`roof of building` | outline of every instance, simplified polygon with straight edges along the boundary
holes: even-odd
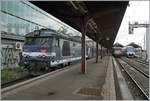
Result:
[[[135,48],[140,48],[142,47],[138,45],[133,42],[129,44],[126,46],[131,46]]]
[[[115,47],[125,47],[123,45],[119,43],[116,43],[112,46]]]

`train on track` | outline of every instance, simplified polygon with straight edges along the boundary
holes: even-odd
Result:
[[[135,48],[131,46],[127,46],[122,49],[123,55],[124,55],[129,58],[134,58],[135,56]]]
[[[135,49],[131,46],[127,46],[125,47],[121,48],[123,47],[113,47],[113,52],[112,53],[114,57],[118,57],[125,56],[129,58],[133,58],[136,57],[135,54]]]
[[[38,75],[44,72],[55,69],[59,66],[60,67],[64,67],[64,65],[70,65],[72,62],[77,61],[81,59],[81,41],[79,37],[79,39],[75,39],[74,37],[69,36],[59,33],[54,30],[48,29],[39,29],[41,30],[36,30],[33,32],[29,33],[25,35],[25,43],[23,47],[22,53],[20,57],[20,64],[23,68],[27,69],[30,74],[34,75]],[[92,47],[87,47],[86,50],[86,58],[91,58],[88,56],[92,56],[90,54],[92,49],[90,48]]]
[[[122,48],[120,47],[113,47],[112,55],[115,57],[121,57],[123,55],[122,52]]]

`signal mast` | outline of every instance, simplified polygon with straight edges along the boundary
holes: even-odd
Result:
[[[133,34],[134,32],[134,28],[142,28],[140,27],[146,28],[146,60],[150,61],[150,39],[149,28],[149,24],[145,23],[140,23],[136,22],[132,23],[129,22],[129,34]]]

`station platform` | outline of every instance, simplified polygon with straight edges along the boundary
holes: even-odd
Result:
[[[29,84],[24,85],[20,87],[14,89],[6,93],[2,93],[2,99],[9,100],[110,100],[108,99],[115,100],[116,98],[115,89],[113,73],[113,69],[111,56],[106,56],[102,58],[104,59],[99,59],[99,63],[95,63],[95,58],[87,60],[87,62],[86,66],[87,66],[85,75],[80,72],[80,63],[66,67],[65,68],[54,71],[54,73],[49,73],[45,75],[48,75],[44,77]]]

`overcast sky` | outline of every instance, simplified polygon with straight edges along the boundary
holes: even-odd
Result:
[[[134,30],[134,34],[129,34],[128,28],[130,27],[128,25],[129,21],[134,22],[132,21],[137,21],[143,23],[148,22],[149,20],[149,1],[131,1],[129,2],[130,6],[128,6],[124,17],[119,30],[116,38],[115,43],[118,42],[124,45],[126,45],[132,42],[136,42],[134,43],[138,44],[143,47],[144,45],[144,37],[146,33],[146,28],[135,28]]]

